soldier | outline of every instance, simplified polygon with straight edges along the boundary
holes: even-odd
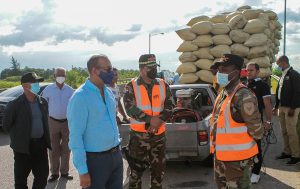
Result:
[[[243,59],[238,56],[229,54],[225,54],[219,61],[214,64],[218,68],[217,81],[224,89],[219,95],[216,100],[213,111],[211,122],[212,129],[211,134],[211,153],[215,154],[214,163],[215,177],[218,188],[249,188],[251,184],[250,180],[251,170],[254,158],[258,152],[256,141],[262,138],[263,132],[263,128],[261,124],[260,114],[257,105],[257,100],[254,94],[245,86],[241,82],[239,78],[241,69],[243,64]]]
[[[151,184],[150,188],[161,189],[162,187],[162,182],[165,171],[165,149],[166,145],[165,130],[165,123],[171,115],[173,107],[174,107],[171,92],[168,85],[161,79],[156,78],[157,72],[157,65],[155,55],[151,54],[147,54],[140,56],[139,61],[140,76],[134,79],[126,85],[124,93],[124,103],[128,116],[131,117],[130,124],[131,129],[130,134],[130,139],[126,155],[131,171],[129,181],[129,189],[141,189],[141,178],[144,171],[150,164],[151,178]]]

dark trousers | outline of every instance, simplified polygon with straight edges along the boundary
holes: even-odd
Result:
[[[257,155],[258,161],[258,162],[253,161],[255,162],[253,167],[252,172],[253,173],[258,175],[260,172],[262,166],[263,160],[262,155],[261,140],[260,140],[256,142],[258,143],[257,144],[259,152]]]
[[[28,188],[27,183],[27,178],[30,172],[32,171],[34,178],[32,189],[43,189],[46,187],[49,170],[47,150],[45,143],[43,139],[32,141],[30,143],[30,154],[19,153],[19,152],[14,151],[14,161],[15,159],[14,166],[15,188],[18,189],[26,189]]]
[[[91,177],[91,185],[88,189],[122,189],[123,187],[123,164],[122,155],[120,149],[118,149],[118,150],[114,152],[100,153],[87,153],[87,161],[88,171]]]

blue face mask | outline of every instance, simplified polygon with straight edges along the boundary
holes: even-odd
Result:
[[[281,72],[284,70],[280,67],[278,65],[276,68],[276,71]]]
[[[111,84],[114,76],[114,72],[113,71],[103,72],[101,71],[99,75],[100,79],[103,80],[104,84]]]
[[[30,91],[33,93],[38,94],[38,93],[40,90],[40,88],[39,83],[33,83],[32,82]]]
[[[216,76],[217,78],[217,83],[223,87],[227,86],[230,82],[229,77],[230,74],[234,72],[233,70],[232,72],[228,74],[217,72]]]

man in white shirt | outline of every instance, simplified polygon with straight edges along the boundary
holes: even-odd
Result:
[[[70,151],[68,145],[69,139],[69,135],[68,122],[66,116],[67,107],[69,100],[72,95],[74,91],[69,85],[65,84],[66,72],[65,68],[56,68],[54,74],[56,82],[46,87],[42,94],[43,97],[48,100],[49,114],[49,123],[51,142],[52,150],[49,155],[50,157],[50,167],[51,175],[48,181],[53,182],[59,178],[59,171],[62,178],[72,180],[73,178],[69,173],[69,165]]]

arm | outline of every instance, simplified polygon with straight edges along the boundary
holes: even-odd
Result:
[[[118,110],[121,115],[122,115],[123,119],[127,119],[127,117],[125,113],[124,109],[121,102],[121,99],[119,99],[118,102]]]
[[[271,122],[272,110],[271,95],[270,88],[267,83],[262,83],[265,85],[262,85],[262,96],[265,109],[264,110],[266,117],[266,121]]]
[[[3,120],[3,127],[4,131],[9,132],[13,126],[16,118],[15,104],[14,106],[15,101],[12,101],[8,103],[5,109]]]
[[[295,108],[300,107],[300,85],[299,87],[300,81],[300,74],[295,71],[292,72],[294,72],[292,76],[291,74],[292,89],[293,89],[292,99],[289,99],[294,103],[292,103],[290,108],[293,109],[297,109]]]
[[[132,86],[131,82],[127,84],[124,89],[124,96],[123,98],[125,109],[129,117],[131,117],[137,120],[138,121],[149,123],[152,117],[145,114],[141,109],[137,107],[134,92],[134,90]]]
[[[159,118],[163,121],[165,122],[171,117],[173,108],[175,107],[173,100],[172,94],[170,89],[169,85],[165,84],[166,86],[166,98],[164,104],[164,108],[162,112],[160,113]]]
[[[83,97],[79,94],[76,94],[70,99],[67,110],[67,115],[69,130],[70,131],[69,138],[69,147],[73,154],[73,162],[80,175],[82,175],[88,173],[88,170],[86,162],[86,151],[84,145],[83,139],[87,124],[88,112],[88,110],[84,101]]]

